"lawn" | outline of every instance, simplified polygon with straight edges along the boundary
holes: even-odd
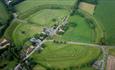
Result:
[[[70,44],[58,44],[50,42],[48,42],[44,45],[46,45],[45,49],[39,54],[37,52],[34,54],[32,56],[36,62],[37,62],[41,65],[45,67],[54,68],[59,68],[61,69],[66,68],[70,68],[71,66],[76,67],[78,67],[82,65],[86,65],[90,63],[96,59],[97,59],[100,53],[100,50],[98,48],[86,46],[82,46]]]
[[[68,10],[60,9],[43,9],[45,10],[41,10],[36,13],[31,15],[31,16],[27,18],[27,22],[28,20],[29,22],[37,24],[41,26],[45,26],[46,27],[51,26],[62,19],[67,15],[69,14],[69,11]],[[54,20],[56,21],[53,21]]]
[[[73,15],[75,16],[71,16],[69,19],[69,23],[70,21],[68,29],[66,30],[68,31],[64,31],[66,32],[62,35],[60,35],[58,39],[61,39],[66,41],[70,41],[81,42],[90,43],[94,41],[95,41],[95,35],[93,34],[95,34],[93,30],[91,29],[89,25],[85,20],[84,18],[78,15]]]
[[[115,16],[114,13],[115,15],[115,10],[113,9],[115,6],[115,1],[113,0],[98,0],[98,4],[96,9],[95,12],[95,17],[97,20],[98,21],[103,24],[103,25],[105,28],[106,36],[106,40],[108,45],[115,45],[115,30],[114,32],[115,28],[114,25],[115,27],[115,18],[114,20]]]

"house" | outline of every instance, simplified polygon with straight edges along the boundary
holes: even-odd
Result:
[[[2,39],[0,42],[0,49],[6,48],[6,47],[10,46],[10,42],[6,39]]]
[[[28,48],[26,53],[29,54],[34,48],[34,46],[31,46]]]
[[[6,5],[8,5],[14,0],[5,0]]]

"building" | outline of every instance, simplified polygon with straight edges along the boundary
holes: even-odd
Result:
[[[8,5],[14,0],[5,0],[6,5]]]
[[[2,39],[0,42],[0,49],[6,48],[6,47],[10,46],[10,42],[6,39]]]

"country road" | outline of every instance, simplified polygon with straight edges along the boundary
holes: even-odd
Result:
[[[51,31],[50,33],[54,35],[55,34],[56,34],[60,27],[68,23],[67,22],[67,21],[70,15],[66,16],[68,17],[64,17],[64,19],[59,23],[62,23],[58,25],[56,29],[53,30],[53,34]],[[46,38],[38,44],[31,52],[30,54],[26,55],[25,59],[24,57],[22,61],[24,61],[28,58],[37,50],[42,47],[41,45],[45,42]],[[18,69],[23,67],[21,67],[21,63],[20,63],[13,69],[16,70],[20,70]],[[18,20],[22,22],[27,22],[19,19],[18,19]],[[48,35],[48,37],[49,37],[49,36]]]

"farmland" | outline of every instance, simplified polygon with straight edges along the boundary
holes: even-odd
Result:
[[[9,14],[7,9],[5,5],[0,1],[0,37],[3,35],[4,31],[5,28],[7,23],[10,18],[10,14]]]
[[[76,16],[71,16],[69,20],[69,25],[67,26],[69,26],[67,30],[63,35],[59,36],[58,40],[59,38],[66,41],[72,41],[81,42],[90,43],[95,41],[95,34],[94,36],[95,32],[94,33],[93,29],[91,29],[89,25],[85,20],[85,19],[78,15],[74,15]]]
[[[55,10],[49,9],[44,9],[46,10],[42,10],[32,15],[25,20],[26,21],[28,22],[26,24],[25,22],[23,23],[18,22],[20,23],[15,29],[12,34],[13,40],[16,44],[17,46],[21,46],[24,44],[25,40],[29,38],[38,33],[38,34],[42,31],[45,26],[50,27],[53,25],[62,18],[69,13],[68,11],[61,9],[56,10],[54,9]],[[53,21],[54,18],[56,21]],[[17,45],[17,44],[18,42],[19,44]],[[25,33],[22,33],[23,32]]]
[[[36,34],[40,34],[43,30],[43,28],[50,27],[51,27],[58,22],[58,24],[60,24],[59,22],[66,16],[70,14],[71,10],[71,9],[74,5],[76,1],[77,0],[67,0],[69,1],[61,0],[55,0],[47,1],[49,0],[43,1],[37,1],[27,0],[15,6],[16,8],[18,17],[11,22],[11,24],[6,31],[4,35],[6,38],[11,39],[14,43],[16,47],[20,47],[24,45],[28,45],[28,40],[34,36]],[[100,49],[88,46],[75,45],[71,44],[57,44],[52,42],[49,42],[45,43],[46,47],[39,55],[37,52],[31,56],[38,64],[34,67],[35,70],[40,68],[43,69],[45,68],[41,66],[39,66],[39,63],[49,68],[66,69],[73,67],[76,69],[76,66],[78,69],[87,70],[95,70],[91,67],[91,63],[98,58],[101,52]],[[64,34],[57,37],[56,40],[61,40],[77,42],[94,43],[94,42],[96,38],[94,30],[91,28],[87,21],[83,17],[78,14],[78,15],[71,16],[68,21],[69,25],[68,25],[69,27],[65,33]],[[95,53],[95,55],[91,54],[94,53]],[[72,50],[69,52],[67,51]],[[84,66],[85,64],[85,67],[81,67]],[[85,55],[85,59],[84,57]],[[82,52],[83,51],[85,52]],[[39,57],[41,58],[38,58]],[[63,65],[60,65],[61,64]],[[78,68],[79,67],[81,68]]]
[[[46,9],[42,10],[34,14],[33,13],[30,17],[29,16],[27,20],[32,23],[33,23],[37,24],[41,26],[46,26],[44,25],[48,26],[51,26],[55,24],[53,23],[55,23],[62,19],[62,17],[63,19],[65,15],[69,14],[69,11],[68,10],[60,9]],[[55,19],[55,21],[52,20]],[[39,22],[38,23],[38,21],[39,21]]]
[[[0,1],[0,24],[3,23],[1,24],[7,23],[5,22],[9,19],[9,15],[7,10],[3,3]]]
[[[39,1],[37,0],[32,1],[34,0],[27,0],[18,5],[16,5],[17,13],[19,14],[19,18],[21,16],[23,18],[29,15],[41,10],[41,9],[54,8],[55,9],[56,8],[60,8],[71,9],[71,8],[74,4],[76,1],[77,0],[67,0],[69,1],[63,0],[49,0],[51,1],[47,0],[44,1],[40,0]]]
[[[111,0],[105,0],[107,1],[103,0],[99,0],[99,4],[97,6],[95,13],[94,17],[95,15],[95,17],[98,21],[99,23],[100,21],[101,25],[102,23],[105,29],[104,30],[106,33],[106,41],[108,45],[114,45],[115,43],[115,30],[114,32],[115,28],[114,26],[115,26],[114,22],[115,24],[115,19],[114,21],[115,15],[113,15],[115,11],[115,10],[112,9],[115,7],[115,1]]]
[[[45,67],[52,68],[58,68],[56,69],[60,68],[58,69],[69,68],[71,66],[77,68],[75,67],[79,67],[85,64],[86,64],[86,66],[89,64],[99,56],[100,50],[97,48],[85,46],[74,45],[70,44],[58,44],[50,42],[48,42],[45,44],[46,48],[45,47],[44,51],[39,54],[35,53],[35,55],[34,53],[32,57],[37,61],[39,62],[37,63]],[[83,51],[85,52],[82,52]],[[96,55],[93,55],[94,54]]]
[[[106,63],[107,58],[109,52],[109,55],[115,55],[115,51],[113,46],[110,49],[109,46],[114,45],[115,41],[115,36],[114,38],[115,33],[114,22],[115,15],[111,15],[115,12],[113,9],[115,1],[106,0],[98,0],[100,1],[94,0],[25,0],[18,0],[20,1],[19,3],[15,3],[17,0],[13,1],[12,0],[10,4],[6,3],[3,5],[0,0],[0,22],[5,23],[6,23],[9,18],[9,14],[11,14],[11,21],[8,22],[9,24],[7,28],[4,32],[4,34],[2,38],[6,38],[6,42],[4,43],[3,44],[1,39],[0,46],[0,51],[1,47],[5,46],[7,47],[1,51],[0,58],[0,59],[4,60],[0,63],[0,69],[1,69],[12,70],[10,69],[18,70],[19,68],[23,69],[32,70],[92,70],[99,69],[104,70]],[[9,43],[11,45],[6,46],[6,44],[5,43]],[[9,60],[13,57],[12,61]],[[12,56],[11,58],[9,57]],[[7,59],[4,58],[6,57]]]

